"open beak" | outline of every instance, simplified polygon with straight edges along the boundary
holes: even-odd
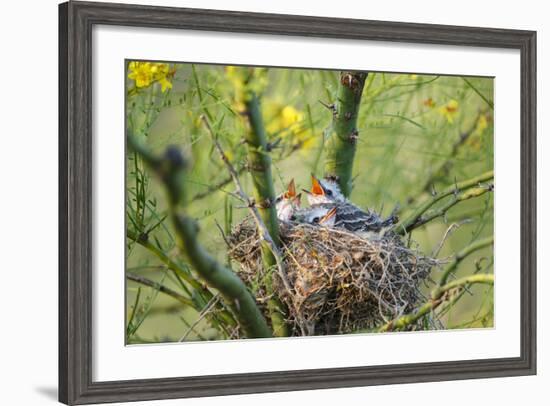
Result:
[[[288,185],[287,190],[285,195],[286,198],[293,199],[296,197],[296,190],[294,180],[293,178]]]
[[[315,195],[322,196],[325,194],[324,190],[321,185],[318,179],[312,174],[311,175],[311,179],[312,183],[311,194]]]
[[[336,207],[332,207],[319,221],[319,224],[323,224],[331,219],[336,215],[336,211],[337,211]]]

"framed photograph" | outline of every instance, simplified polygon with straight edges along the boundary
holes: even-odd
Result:
[[[526,31],[98,3],[70,2],[59,5],[59,71],[60,247],[59,400],[67,405],[525,375],[536,374],[536,124],[536,32]]]

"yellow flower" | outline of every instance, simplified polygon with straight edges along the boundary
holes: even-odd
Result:
[[[161,91],[164,92],[168,89],[172,89],[172,82],[168,79],[172,79],[175,73],[175,69],[171,70],[170,69],[168,64],[158,63],[153,65],[152,70],[154,80],[158,82],[161,86]]]
[[[162,77],[158,79],[159,84],[160,82],[161,87],[161,91],[164,92],[168,89],[170,89],[172,88],[172,84],[166,77]]]
[[[281,137],[288,141],[291,145],[301,144],[301,150],[303,151],[317,147],[319,139],[313,135],[306,122],[304,113],[291,105],[285,105],[277,101],[267,99],[264,104],[264,114],[266,125],[266,129],[273,137]]]
[[[304,114],[291,105],[284,105],[276,101],[266,101],[264,105],[264,112],[267,124],[266,128],[269,133],[285,137],[290,136],[295,136],[304,131],[303,126]]]
[[[175,73],[175,69],[171,70],[170,69],[168,64],[161,63],[141,62],[132,61],[129,65],[130,74],[128,74],[128,78],[134,80],[136,88],[145,88],[150,86],[157,81],[161,86],[161,91],[164,92],[168,89],[173,88],[170,79],[172,79]]]
[[[130,72],[128,78],[134,80],[136,87],[140,88],[147,87],[151,84],[153,79],[153,75],[151,69],[152,68],[151,63],[147,62],[130,62],[129,67]]]
[[[298,130],[299,125],[303,120],[303,113],[298,111],[292,106],[288,105],[283,108],[281,112],[281,125],[283,129],[289,129],[290,131],[294,131]]]
[[[439,113],[440,114],[446,118],[448,123],[453,123],[454,119],[458,112],[459,105],[457,101],[453,99],[451,99],[446,105],[439,107],[438,111]]]

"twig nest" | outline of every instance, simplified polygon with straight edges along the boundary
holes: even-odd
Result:
[[[282,223],[280,228],[281,248],[287,278],[291,289],[286,289],[276,269],[265,269],[261,257],[260,240],[254,224],[248,219],[234,228],[228,239],[231,258],[240,263],[239,275],[249,287],[262,307],[265,317],[270,319],[265,304],[269,298],[265,289],[265,283],[267,275],[273,275],[273,292],[289,309],[289,322],[293,327],[293,336],[339,334],[371,330],[392,319],[413,310],[422,298],[419,288],[421,283],[427,278],[432,268],[437,265],[437,260],[422,255],[418,250],[407,247],[397,234],[389,232],[382,236],[359,234],[300,223]]]

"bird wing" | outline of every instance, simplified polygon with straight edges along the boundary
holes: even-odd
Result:
[[[335,227],[340,227],[353,232],[362,231],[377,231],[384,227],[382,219],[375,213],[370,211],[364,211],[351,204],[344,203],[344,204],[338,206],[338,209],[335,222]]]
[[[314,207],[322,207],[328,210],[336,206],[337,210],[335,220],[334,227],[344,229],[352,232],[369,231],[379,232],[383,229],[389,228],[397,222],[397,217],[393,214],[386,219],[382,219],[378,214],[370,210],[363,210],[351,203],[345,202],[343,203],[329,203],[314,205]]]

